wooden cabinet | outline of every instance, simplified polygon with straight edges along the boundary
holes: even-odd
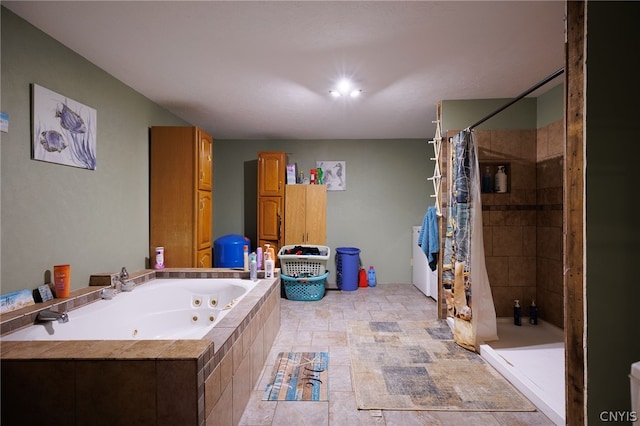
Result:
[[[282,232],[284,209],[285,190],[286,152],[258,152],[258,180],[257,184],[258,190],[257,211],[258,245],[264,247],[265,244],[270,244],[274,249],[276,253],[283,244],[283,232]]]
[[[284,188],[286,168],[286,153],[282,152],[260,152],[258,156],[258,196],[273,196],[284,197]]]
[[[197,127],[151,127],[150,154],[150,261],[152,267],[155,263],[155,247],[163,246],[165,250],[165,267],[211,267],[212,263],[211,247],[212,239],[213,138]]]
[[[285,236],[284,245],[307,244],[326,245],[326,186],[322,185],[286,185],[285,196],[285,213],[284,232]]]

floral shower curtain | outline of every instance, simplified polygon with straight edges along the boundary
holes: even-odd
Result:
[[[467,129],[455,136],[450,147],[449,168],[450,172],[449,187],[449,194],[443,263],[442,280],[449,316],[454,318],[454,339],[460,346],[479,352],[479,346],[483,341],[497,340],[496,315],[485,263],[482,223],[482,210],[480,194],[480,182],[477,150],[472,132]]]

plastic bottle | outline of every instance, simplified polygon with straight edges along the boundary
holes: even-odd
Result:
[[[486,166],[485,169],[482,181],[482,192],[485,193],[491,193],[493,190],[491,171],[489,166]]]
[[[164,269],[165,265],[164,264],[164,247],[156,247],[155,250],[155,269]]]
[[[251,281],[257,281],[257,256],[255,252],[250,253],[250,263],[249,261],[250,267],[249,265],[250,277]]]
[[[274,261],[271,256],[272,251],[267,251],[266,253],[265,268],[265,278],[273,278],[274,272]]]
[[[243,248],[243,267],[244,271],[249,271],[249,260],[248,245],[244,245]]]
[[[263,260],[264,260],[263,256],[263,252],[262,247],[258,247],[257,250],[257,268],[258,270],[262,270],[263,264]]]
[[[507,176],[505,172],[505,165],[500,165],[502,166],[498,166],[498,170],[495,175],[495,193],[507,193]]]
[[[369,287],[375,287],[377,283],[376,280],[376,273],[374,267],[371,265],[368,271],[368,283]]]
[[[519,303],[519,300],[515,300],[514,311],[514,325],[518,326],[522,326],[521,319],[521,307]]]
[[[538,323],[538,309],[536,305],[534,300],[533,299],[529,308],[529,320],[530,324],[535,325],[539,324]]]

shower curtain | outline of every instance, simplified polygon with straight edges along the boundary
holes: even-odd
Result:
[[[477,151],[472,132],[468,129],[456,134],[450,146],[449,171],[449,194],[443,263],[442,280],[447,305],[448,315],[454,319],[454,339],[456,343],[465,348],[479,352],[479,346],[483,341],[497,340],[496,315],[485,263],[482,223],[482,210],[480,192],[480,179],[478,170]]]

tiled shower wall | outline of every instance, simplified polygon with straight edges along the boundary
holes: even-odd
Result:
[[[537,294],[540,316],[558,327],[564,328],[563,264],[563,174],[564,152],[564,125],[562,119],[538,130],[537,135],[537,201],[538,207],[536,227]]]
[[[518,299],[523,307],[523,315],[528,316],[530,303],[535,300],[541,318],[563,329],[563,286],[562,265],[563,259],[562,224],[564,133],[562,119],[538,130],[475,130],[479,161],[495,165],[503,163],[508,165],[509,193],[482,193],[483,231],[486,265],[497,316],[508,317],[513,315],[514,300]],[[447,132],[450,138],[457,132]],[[443,146],[444,159],[448,154]]]

